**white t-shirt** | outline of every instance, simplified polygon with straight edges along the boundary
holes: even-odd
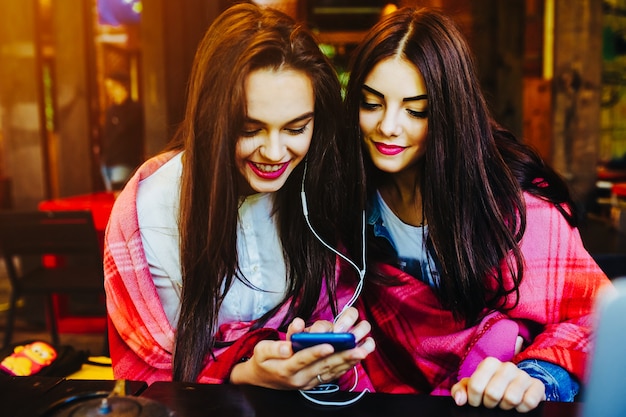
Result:
[[[279,304],[285,296],[286,286],[285,262],[274,219],[270,216],[273,201],[271,193],[260,193],[249,196],[240,203],[237,233],[237,246],[240,271],[249,284],[240,279],[235,279],[223,302],[218,315],[218,325],[234,321],[250,321],[258,318]],[[148,177],[140,182],[136,202],[140,231],[145,253],[156,288],[166,314],[171,325],[176,329],[180,308],[182,282],[180,266],[178,219],[180,184],[182,170],[181,153],[173,158]]]
[[[379,205],[381,212],[381,217],[389,233],[393,240],[397,253],[400,258],[410,258],[425,259],[424,231],[422,226],[415,226],[407,224],[397,217],[378,192]]]
[[[397,254],[400,266],[403,270],[419,278],[424,282],[432,286],[437,285],[438,281],[438,274],[433,259],[428,253],[426,246],[426,239],[428,231],[428,226],[415,226],[404,223],[390,208],[379,193],[377,193],[381,216],[384,226],[387,230],[390,236]]]

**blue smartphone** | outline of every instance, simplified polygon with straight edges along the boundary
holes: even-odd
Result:
[[[291,337],[292,348],[294,352],[323,343],[331,344],[334,348],[336,352],[354,348],[356,345],[354,334],[346,332],[347,333],[311,333],[304,332],[293,334]]]

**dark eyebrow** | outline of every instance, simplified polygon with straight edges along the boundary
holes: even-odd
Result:
[[[384,98],[384,95],[380,92],[370,87],[365,84],[363,84],[362,88],[366,91],[382,99]]]
[[[384,95],[380,92],[370,87],[365,84],[363,84],[362,88],[368,92],[382,99],[384,99]],[[427,94],[422,94],[413,97],[409,97],[403,98],[403,102],[407,102],[414,101],[424,100],[428,98]]]
[[[289,122],[285,123],[285,126],[300,122],[301,121],[308,119],[312,119],[314,116],[314,112],[308,112],[289,121]],[[261,121],[254,119],[246,117],[244,122],[246,123],[263,125],[265,124]]]

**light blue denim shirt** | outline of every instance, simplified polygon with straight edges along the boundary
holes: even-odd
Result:
[[[569,372],[560,366],[552,363],[539,360],[528,359],[520,362],[517,366],[526,372],[532,377],[541,380],[545,387],[546,401],[572,402],[580,391],[580,384],[571,376]],[[398,259],[397,267],[432,286],[438,285],[439,277],[436,271],[437,260],[432,257],[427,249],[426,254],[420,259]],[[389,248],[397,255],[397,251],[389,231],[384,224],[378,199],[374,198],[369,200],[368,211],[369,238],[383,239],[389,244]]]

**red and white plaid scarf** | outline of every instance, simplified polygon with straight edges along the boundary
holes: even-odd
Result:
[[[106,231],[104,257],[105,286],[109,327],[109,345],[115,379],[145,380],[148,384],[157,381],[167,381],[172,379],[172,353],[174,349],[175,333],[165,314],[150,272],[143,248],[137,217],[136,198],[139,182],[153,173],[173,156],[173,152],[155,157],[144,163],[126,186],[115,202]],[[287,313],[287,304],[261,329],[249,331],[254,322],[236,322],[224,324],[215,336],[216,340],[234,343],[227,348],[214,350],[214,356],[207,357],[205,366],[196,382],[221,383],[228,379],[232,367],[243,358],[252,356],[254,347],[260,340],[285,338],[276,330]],[[325,287],[323,286],[319,303],[309,323],[319,319],[333,320]]]
[[[525,359],[538,359],[559,365],[581,380],[585,377],[586,362],[592,341],[593,313],[595,298],[603,287],[611,288],[610,282],[585,249],[577,230],[570,227],[562,216],[551,204],[526,194],[527,214],[527,228],[521,243],[525,264],[518,305],[512,310],[487,314],[478,324],[469,326],[454,319],[451,313],[443,308],[428,285],[389,265],[378,265],[382,273],[396,278],[402,284],[397,286],[377,286],[367,282],[357,305],[363,318],[369,320],[373,327],[372,333],[377,344],[376,351],[365,360],[364,367],[372,385],[378,392],[449,394],[449,388],[461,378],[471,375],[482,359],[491,355],[503,361],[518,362]],[[522,353],[514,354],[515,341],[518,335],[523,336],[526,342]]]

